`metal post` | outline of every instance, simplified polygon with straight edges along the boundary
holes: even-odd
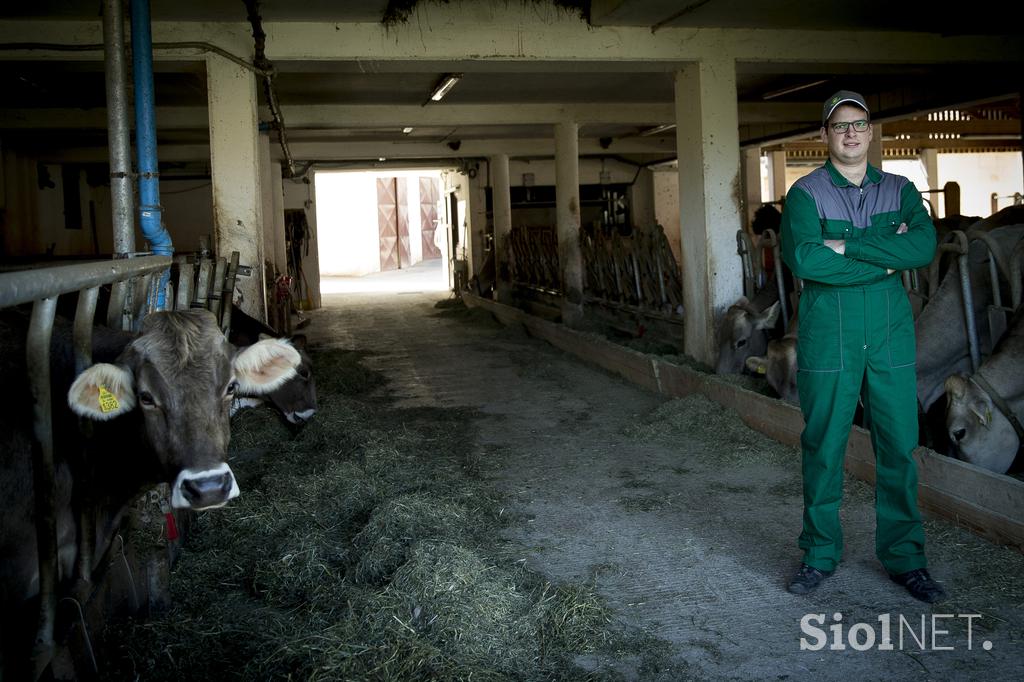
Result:
[[[125,55],[124,18],[121,0],[103,0],[103,33],[104,37],[109,160],[111,185],[111,208],[114,233],[114,256],[121,256],[135,251],[133,214],[134,205],[131,169],[131,151],[126,90],[127,74]]]
[[[35,676],[37,680],[52,658],[54,629],[57,600],[57,559],[55,470],[53,446],[49,352],[57,300],[55,296],[38,300],[33,307],[27,339],[26,357],[33,413],[33,425],[36,442],[33,453],[34,490],[39,571],[39,621],[32,654]]]

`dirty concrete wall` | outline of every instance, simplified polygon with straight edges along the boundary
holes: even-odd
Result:
[[[40,163],[34,158],[7,149],[3,151],[0,199],[1,255],[11,258],[43,258],[49,250],[57,257],[108,257],[114,249],[109,185],[106,181],[106,167],[73,165],[66,178],[63,164]],[[164,221],[177,253],[197,250],[199,236],[213,234],[212,199],[209,178],[179,180],[161,179],[160,187]],[[78,215],[66,215],[65,205],[66,184],[73,177],[77,177]],[[146,243],[137,225],[137,215],[135,219],[135,250],[146,250]],[[80,227],[69,229],[69,223]]]

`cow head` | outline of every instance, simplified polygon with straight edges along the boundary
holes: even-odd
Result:
[[[799,396],[797,388],[797,338],[795,334],[789,334],[781,339],[776,339],[769,342],[767,348],[767,354],[763,356],[751,356],[747,358],[745,363],[748,370],[753,373],[765,376],[769,385],[783,400],[795,404],[799,404]]]
[[[1013,462],[1020,443],[1013,426],[993,404],[991,398],[974,382],[963,375],[952,375],[945,382],[947,401],[946,425],[951,442],[957,450],[959,458],[998,473],[1005,473]]]
[[[778,317],[780,307],[778,301],[759,313],[745,297],[741,297],[737,302],[728,309],[719,324],[717,337],[718,345],[718,355],[715,372],[719,374],[733,374],[742,372],[746,358],[752,355],[764,355],[767,345],[767,337],[764,331],[774,326]]]
[[[182,312],[157,312],[144,320],[140,336],[131,342],[113,364],[98,363],[79,375],[68,392],[69,407],[80,416],[104,422],[138,410],[147,452],[156,458],[153,468],[172,486],[171,505],[180,508],[204,509],[221,506],[240,492],[225,458],[230,435],[229,408],[236,391],[256,395],[271,392],[292,377],[301,359],[294,347],[276,340],[262,341],[239,352],[226,341],[211,313],[202,310]]]
[[[293,377],[265,396],[268,401],[285,416],[290,423],[300,425],[309,420],[317,411],[317,395],[311,360],[306,351],[306,336],[298,333],[287,340],[298,353],[301,361]],[[272,338],[261,334],[262,341]]]

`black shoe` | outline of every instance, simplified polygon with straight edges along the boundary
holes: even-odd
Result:
[[[814,590],[823,580],[831,575],[832,571],[826,572],[803,563],[802,562],[796,574],[788,586],[788,591],[795,594],[806,594]]]
[[[947,594],[940,584],[930,577],[927,569],[921,568],[900,574],[889,576],[893,581],[905,587],[912,597],[927,603],[936,603],[945,599]]]

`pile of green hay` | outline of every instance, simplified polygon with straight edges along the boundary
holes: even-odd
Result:
[[[149,619],[112,623],[104,636],[101,679],[338,680],[550,680],[622,679],[604,664],[577,666],[577,656],[596,656],[599,662],[620,654],[627,641],[590,584],[553,584],[524,567],[520,550],[500,539],[511,516],[489,483],[474,472],[472,411],[428,408],[394,409],[380,393],[383,378],[362,366],[360,353],[332,349],[313,350],[321,409],[306,427],[295,432],[270,408],[243,411],[233,424],[231,460],[243,493],[224,509],[200,513],[171,580],[172,609]]]

